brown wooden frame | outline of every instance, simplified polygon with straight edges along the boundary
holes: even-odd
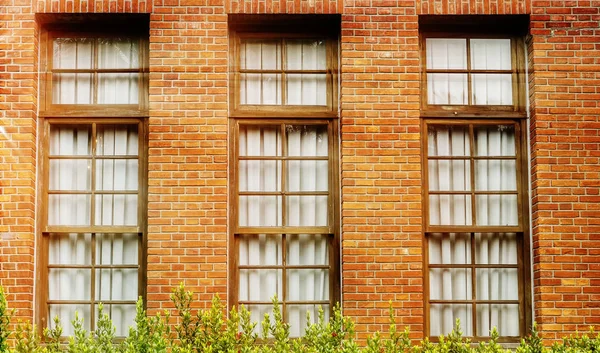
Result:
[[[283,319],[287,320],[286,305],[291,304],[327,304],[331,310],[340,299],[340,274],[339,261],[340,257],[339,208],[339,178],[337,169],[338,159],[337,155],[339,147],[337,138],[338,134],[337,119],[233,119],[230,125],[230,159],[233,163],[229,173],[230,185],[230,208],[229,217],[230,221],[229,250],[229,290],[228,301],[230,306],[241,304],[271,304],[267,303],[246,301],[242,302],[238,300],[239,288],[239,272],[241,268],[238,262],[239,240],[240,236],[264,234],[281,235],[283,256],[282,265],[266,266],[243,266],[243,268],[268,269],[281,269],[283,277],[282,282],[283,298],[278,298],[283,307]],[[329,190],[325,192],[286,192],[285,187],[285,163],[282,163],[281,184],[282,191],[278,192],[251,192],[251,194],[276,194],[281,196],[302,194],[319,195],[328,195],[328,226],[298,227],[286,226],[285,219],[285,202],[282,202],[282,226],[276,227],[243,227],[239,226],[238,212],[240,191],[239,192],[238,160],[302,160],[302,157],[288,157],[284,151],[283,156],[253,157],[240,157],[238,143],[239,129],[240,125],[259,126],[280,126],[282,137],[285,142],[285,125],[324,125],[328,127],[328,156],[322,159],[329,161]],[[324,302],[314,301],[291,302],[286,299],[286,293],[285,270],[289,268],[325,268],[329,270],[329,300]],[[285,253],[285,240],[287,235],[295,234],[315,234],[328,236],[329,265],[325,266],[316,265],[290,266],[286,264]],[[309,157],[311,161],[319,158]]]
[[[490,118],[498,117],[503,118],[521,118],[526,116],[526,108],[527,101],[526,92],[524,47],[522,38],[514,35],[461,33],[437,32],[423,32],[420,39],[422,68],[421,75],[421,117],[461,117]],[[504,73],[512,75],[512,88],[513,94],[512,105],[475,105],[471,104],[472,95],[471,74],[492,74],[494,73]],[[470,39],[491,39],[489,38],[504,39],[511,39],[511,56],[512,62],[510,70],[476,70],[471,68]],[[458,70],[430,69],[426,68],[426,42],[427,38],[460,38],[466,40],[466,54],[467,68]],[[467,75],[467,87],[468,105],[437,105],[428,103],[428,94],[427,75],[431,73],[461,73]]]
[[[40,101],[40,181],[37,190],[39,195],[37,203],[38,216],[36,220],[38,248],[36,255],[37,266],[36,275],[36,322],[41,330],[49,326],[48,305],[55,301],[48,301],[48,268],[77,268],[90,269],[92,278],[91,283],[92,288],[90,300],[80,301],[59,301],[64,304],[91,304],[91,319],[90,327],[94,328],[95,307],[94,278],[96,269],[127,268],[138,269],[138,296],[146,298],[147,230],[147,216],[148,96],[148,31],[143,18],[123,16],[117,16],[121,21],[119,26],[111,25],[112,16],[92,16],[89,24],[85,18],[67,17],[64,22],[58,24],[43,18],[41,22],[48,22],[42,27],[40,45],[41,69],[39,89]],[[63,125],[90,125],[94,135],[96,131],[95,126],[101,124],[124,125],[137,125],[138,133],[138,155],[134,157],[111,156],[105,159],[138,159],[138,191],[126,192],[117,191],[111,194],[137,194],[137,224],[133,226],[110,226],[94,225],[94,207],[91,208],[90,226],[56,226],[48,224],[48,195],[62,193],[49,191],[49,164],[51,157],[49,153],[49,138],[50,128],[52,124]],[[131,71],[139,72],[139,104],[132,105],[92,104],[80,105],[52,104],[52,79],[53,39],[58,38],[133,38],[140,41],[139,57],[140,67]],[[91,265],[49,265],[49,247],[50,237],[54,234],[92,234]],[[95,239],[104,234],[138,234],[138,258],[137,265],[97,265],[95,258]],[[92,154],[88,156],[74,156],[69,159],[88,159],[92,162],[91,169],[95,167],[95,160],[104,158],[95,156],[96,139],[92,135]],[[91,205],[95,205],[94,195],[103,193],[96,191],[94,181],[95,173],[92,169],[92,184],[89,192]],[[103,301],[107,304],[135,304],[136,301]],[[95,76],[103,70],[94,69],[91,73]],[[109,70],[105,72],[122,72],[122,70]],[[79,27],[85,27],[84,31],[78,31]],[[125,22],[130,26],[124,27]],[[54,159],[65,158],[61,156]]]
[[[290,117],[321,118],[336,118],[338,114],[338,43],[336,35],[309,31],[300,33],[294,32],[267,33],[263,32],[251,32],[240,30],[231,30],[230,35],[230,78],[229,83],[230,117],[258,117],[265,118],[269,117],[276,118]],[[275,73],[281,75],[281,105],[240,105],[240,75],[244,73],[271,74]],[[327,90],[327,104],[322,106],[308,105],[285,105],[286,95],[286,74],[326,74]],[[281,46],[281,68],[277,70],[241,70],[240,55],[241,41],[247,39],[278,41]],[[326,44],[326,70],[290,70],[286,68],[286,40],[309,40],[312,39],[324,40]]]

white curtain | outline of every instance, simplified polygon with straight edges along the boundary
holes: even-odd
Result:
[[[58,226],[123,225],[137,225],[137,194],[126,195],[119,192],[138,190],[138,137],[136,125],[97,125],[96,146],[95,190],[110,193],[96,196],[94,201],[91,197],[92,179],[91,125],[50,125],[50,158],[48,224]],[[49,299],[59,301],[90,301],[93,294],[95,302],[117,300],[137,300],[138,234],[50,234],[49,253]],[[76,310],[84,318],[87,328],[90,323],[91,306],[83,304],[51,304],[49,310],[51,319],[55,316],[59,317],[65,329],[65,335],[72,333],[70,324]],[[112,317],[120,335],[125,335],[135,316],[135,305],[112,304],[105,307]],[[113,269],[92,269],[96,265],[131,265],[131,268]],[[95,293],[91,293],[92,271],[95,271]],[[95,201],[95,214],[91,221],[91,203]],[[70,265],[84,265],[88,268],[68,268]],[[92,264],[92,251],[96,252],[96,263]],[[52,265],[61,265],[67,268],[53,268]],[[76,191],[86,194],[71,194]],[[96,248],[92,249],[95,240]]]
[[[427,73],[428,104],[441,105],[467,105],[470,91],[472,105],[512,105],[512,77],[510,73],[471,73],[471,87],[468,87],[468,73]],[[470,60],[471,70],[511,70],[511,60],[510,39],[468,39],[426,38],[426,61],[427,69],[446,70],[467,70],[467,60]],[[467,58],[467,44],[470,45],[470,58]]]
[[[444,192],[444,191],[465,192],[465,195],[430,195],[429,202],[430,224],[435,225],[518,225],[516,169],[515,131],[513,126],[495,125],[474,126],[474,136],[475,170],[471,172],[471,145],[468,126],[429,125],[428,138],[428,157],[439,157],[428,161],[429,191]],[[471,300],[474,286],[477,300],[518,300],[517,251],[517,238],[515,234],[464,234],[432,234],[428,235],[430,264],[458,265],[459,268],[437,268],[433,265],[430,271],[430,300]],[[496,326],[502,335],[519,335],[518,304],[477,304],[477,333],[472,318],[473,307],[469,304],[432,304],[430,306],[430,335],[447,334],[452,328],[456,319],[460,318],[464,334],[481,336],[488,335],[491,327]],[[476,284],[472,283],[472,269],[465,265],[473,264],[471,251],[475,252],[475,264],[490,264],[515,265],[510,268],[477,268],[475,275]],[[471,200],[471,180],[474,174],[475,191],[484,193],[475,195],[475,201]],[[475,249],[471,249],[471,236],[475,237]],[[475,223],[472,213],[472,202],[475,202]],[[488,192],[507,192],[507,194],[484,194]]]
[[[324,40],[287,40],[283,45],[281,41],[253,40],[242,40],[240,52],[240,69],[245,70],[258,70],[262,71],[273,70],[279,71],[283,70],[287,71],[292,70],[297,72],[286,74],[284,83],[282,73],[242,73],[240,85],[240,103],[252,105],[327,105],[327,73],[302,73],[298,71],[319,70],[326,70],[327,66],[326,53],[326,46]],[[286,101],[283,102],[282,93],[283,89],[282,85],[286,85]],[[283,63],[282,46],[285,45],[285,63]]]
[[[139,100],[139,72],[121,73],[107,72],[99,73],[95,82],[93,73],[75,73],[55,73],[52,78],[53,86],[52,100],[54,104],[137,104]],[[139,56],[139,41],[127,38],[101,38],[97,39],[85,38],[56,38],[53,44],[53,69],[81,70],[86,69],[136,69],[140,67]],[[94,47],[97,52],[97,64],[94,63]]]
[[[240,269],[239,300],[268,302],[275,293],[281,301],[320,301],[329,299],[329,272],[325,269],[288,269],[282,267],[278,269]],[[242,160],[239,166],[239,191],[280,192],[285,179],[285,192],[315,192],[328,190],[328,160]],[[239,202],[239,226],[326,226],[328,214],[327,195],[241,196]],[[327,235],[317,234],[301,234],[269,235],[240,235],[239,264],[255,266],[283,265],[283,251],[286,255],[286,266],[303,265],[329,265]],[[326,126],[288,126],[285,130],[286,137],[282,139],[280,127],[241,126],[239,138],[240,156],[282,156],[285,144],[288,156],[307,157],[328,156],[328,135]],[[307,310],[311,312],[311,317],[316,317],[318,304],[295,305],[288,304],[286,308],[288,319],[292,326],[292,335],[300,336],[306,324],[305,319]],[[259,322],[270,305],[251,305],[254,320]],[[286,288],[282,287],[284,275],[286,279]],[[287,209],[284,225],[283,209]],[[282,163],[286,163],[284,176]]]

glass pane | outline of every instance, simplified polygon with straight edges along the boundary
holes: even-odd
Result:
[[[468,91],[467,74],[428,73],[427,79],[428,104],[447,105],[464,105],[468,104]]]
[[[92,74],[88,73],[61,73],[52,75],[52,104],[93,104]]]
[[[325,40],[288,40],[286,43],[286,53],[287,55],[286,70],[326,70],[327,66],[326,51],[326,44]]]
[[[290,301],[300,301],[329,300],[329,269],[291,269],[287,271],[287,282],[286,298]]]
[[[518,214],[517,195],[476,195],[476,203],[477,225],[494,225],[509,226],[518,225]]]
[[[86,225],[90,225],[91,203],[91,195],[70,195],[48,195],[48,225],[81,226]]]
[[[279,41],[254,40],[242,39],[240,51],[240,65],[241,69],[256,70],[277,70],[281,69],[281,47]]]
[[[53,59],[52,66],[56,69],[91,69],[93,64],[93,45],[94,39],[86,38],[56,38],[53,42]]]
[[[313,161],[307,160],[301,161],[290,161],[286,162],[287,168],[286,167],[287,174],[286,183],[287,191],[328,191],[329,173],[328,161],[326,160]]]
[[[471,188],[470,160],[428,160],[429,189],[431,191],[469,191]]]
[[[105,225],[136,226],[138,223],[138,195],[108,194],[110,195],[96,195],[95,202],[95,225]]]
[[[428,69],[467,69],[466,54],[466,39],[434,38],[426,38],[426,64]]]
[[[271,298],[275,295],[282,300],[282,270],[260,269],[239,269],[239,276],[240,281],[239,286],[239,301],[252,301],[271,302]]]
[[[328,196],[286,196],[287,215],[287,226],[328,226],[328,220],[329,209],[328,204]]]
[[[482,126],[477,126],[474,128],[475,148],[475,156],[487,156],[491,157],[502,156],[516,156],[516,152],[515,129],[514,125],[486,125]]]
[[[304,234],[298,234],[294,235],[286,235],[286,260],[288,265],[329,265],[328,235]]]
[[[97,139],[96,154],[100,156],[137,156],[139,152],[138,125],[115,125],[97,124]]]
[[[91,182],[91,160],[55,159],[50,159],[49,178],[49,190],[65,190],[88,191],[90,190]]]
[[[91,300],[91,269],[48,268],[48,300]]]
[[[428,255],[429,259],[429,264],[467,264],[471,263],[471,236],[467,233],[451,233],[447,234],[437,233],[428,235],[428,247],[429,251]]]
[[[239,176],[239,191],[281,191],[281,161],[267,160],[240,160],[238,172]]]
[[[430,335],[433,336],[445,335],[451,332],[454,328],[457,319],[460,320],[460,326],[464,336],[473,336],[472,306],[468,304],[430,304]]]
[[[485,268],[485,269],[476,269],[476,279],[477,283],[476,288],[476,295],[478,300],[518,300],[519,285],[517,268]]]
[[[474,105],[512,105],[512,97],[513,93],[512,88],[512,78],[511,74],[472,74],[472,101]]]
[[[489,191],[517,191],[517,183],[516,160],[477,160],[475,163],[476,190]]]
[[[100,160],[96,160],[96,190],[107,191],[133,191],[138,190],[138,174],[139,168],[137,159],[121,159],[117,160],[113,159],[104,159]]]
[[[140,67],[139,58],[139,40],[128,38],[98,38],[98,68],[103,69],[123,69],[138,68]]]
[[[287,74],[287,98],[286,105],[312,105],[323,106],[327,105],[327,74]]]
[[[496,327],[500,336],[520,336],[519,309],[518,304],[477,304],[477,335],[482,336],[490,336],[491,328]]]
[[[282,151],[280,131],[280,126],[258,126],[240,125],[239,130],[239,156],[282,156]]]
[[[83,328],[86,330],[90,330],[91,317],[91,313],[90,311],[91,305],[81,304],[50,304],[49,307],[48,317],[47,319],[51,328],[55,328],[54,318],[58,316],[62,330],[62,337],[71,336],[74,334],[74,329],[71,323],[75,318],[77,313],[79,319],[83,320]]]
[[[321,310],[323,313],[325,322],[329,321],[330,306],[325,304],[319,304],[317,305],[287,305],[286,308],[288,321],[290,325],[290,337],[300,337],[304,335],[307,324],[318,321],[319,313]],[[307,320],[307,312],[310,316],[310,321]]]
[[[115,327],[115,337],[124,337],[128,336],[129,331],[129,327],[136,325],[134,321],[136,314],[136,308],[135,304],[108,304],[104,303],[103,306],[103,313],[108,314],[112,321]],[[97,324],[99,316],[97,314],[95,318]],[[98,312],[98,306],[96,306],[96,312]]]
[[[59,264],[64,265],[91,265],[91,234],[49,234],[49,245],[48,264],[51,265]]]
[[[138,254],[139,234],[96,234],[96,260],[97,264],[108,265],[138,265]]]
[[[281,96],[281,84],[282,76],[279,74],[240,74],[240,104],[245,105],[281,105],[282,101]]]
[[[517,264],[517,235],[514,233],[475,233],[475,244],[476,248],[475,257],[476,264]]]
[[[449,125],[428,125],[428,156],[470,156],[470,140],[467,126]]]
[[[328,156],[328,129],[327,125],[286,125],[287,153],[290,156],[300,156],[304,157],[319,156]]]
[[[138,299],[138,269],[101,269],[96,271],[95,284],[95,300],[100,301],[125,300],[130,300],[134,301]]]
[[[97,104],[138,104],[139,100],[139,73],[98,73],[98,95]]]
[[[240,235],[239,239],[238,265],[243,265],[282,265],[282,235],[272,235],[260,234],[258,235]]]
[[[511,70],[511,46],[510,39],[470,39],[471,68],[477,70]]]
[[[453,268],[430,268],[429,273],[429,282],[430,286],[429,295],[431,300],[466,300],[472,298],[472,292],[471,269]]]
[[[282,226],[282,200],[281,196],[239,196],[239,208],[238,212],[239,216],[239,226]]]
[[[257,324],[256,325],[253,332],[262,337],[263,330],[262,327],[262,322],[264,318],[265,314],[269,314],[271,324],[274,324],[273,305],[271,304],[266,305],[250,304],[247,305],[241,304],[245,306],[250,313],[250,321]],[[281,305],[280,308],[281,311]]]
[[[87,125],[63,126],[65,125],[50,125],[50,137],[49,142],[50,156],[68,156],[73,155],[82,156],[91,155],[91,126]]]
[[[472,225],[471,197],[470,195],[429,195],[429,223],[432,225]]]

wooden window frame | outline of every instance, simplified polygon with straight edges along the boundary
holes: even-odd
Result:
[[[148,47],[148,33],[133,29],[125,30],[121,27],[110,29],[97,29],[93,26],[85,31],[73,30],[72,26],[56,25],[50,25],[43,28],[41,36],[40,54],[42,58],[40,78],[40,117],[53,117],[57,116],[68,117],[109,117],[113,116],[128,117],[145,117],[149,116],[148,87],[149,68],[148,63],[149,54]],[[97,68],[87,69],[53,69],[53,41],[57,38],[88,38],[97,40],[103,38],[127,38],[139,41],[139,59],[140,67],[132,69],[101,69]],[[98,78],[98,73],[139,73],[138,88],[139,95],[137,104],[53,104],[52,89],[54,73],[90,73],[92,77],[92,87],[95,97],[97,96]],[[98,53],[95,44],[93,49],[94,65],[96,65]]]
[[[228,298],[229,306],[260,304],[270,304],[270,302],[239,301],[239,274],[240,266],[238,262],[239,242],[240,237],[262,234],[281,235],[283,252],[281,265],[267,265],[243,266],[243,268],[262,269],[277,269],[282,271],[282,292],[283,298],[278,298],[282,306],[283,320],[287,321],[286,305],[299,304],[329,305],[330,312],[340,300],[340,245],[339,202],[339,178],[337,170],[339,145],[337,140],[338,132],[337,119],[232,119],[230,126],[230,160],[234,162],[229,174],[230,184],[230,206],[229,217],[230,221],[229,248],[229,291]],[[240,191],[238,187],[239,183],[238,166],[240,160],[256,160],[256,157],[239,156],[238,138],[240,125],[255,126],[269,126],[280,125],[282,137],[285,141],[285,125],[326,125],[328,129],[328,155],[326,159],[329,163],[329,189],[326,194],[328,198],[328,226],[285,226],[285,203],[282,204],[282,226],[255,227],[239,226],[239,219],[238,215]],[[286,301],[286,268],[325,268],[329,270],[329,301]],[[329,262],[328,266],[314,265],[287,265],[285,255],[285,243],[286,235],[311,234],[328,236],[328,252]],[[265,160],[302,160],[302,157],[288,157],[285,153],[281,156],[267,156],[259,158]],[[282,190],[277,194],[282,196],[299,193],[285,191],[285,166],[282,166],[283,170],[281,174],[282,184]],[[261,194],[261,192],[246,192],[243,194]],[[311,192],[315,194],[320,192]]]
[[[82,301],[60,301],[61,305],[69,303],[91,305],[91,317],[90,328],[94,330],[96,311],[95,305],[100,302],[108,304],[135,304],[140,296],[144,299],[144,307],[146,307],[147,279],[146,273],[147,263],[147,249],[148,139],[148,82],[148,17],[128,14],[119,14],[79,16],[72,14],[58,14],[54,15],[38,14],[35,18],[42,24],[40,40],[40,82],[39,86],[40,106],[39,114],[41,127],[39,168],[41,181],[36,189],[40,196],[37,201],[38,216],[36,220],[38,248],[36,255],[37,266],[36,273],[36,313],[35,320],[40,330],[50,326],[49,309],[48,272],[50,267],[61,268],[79,268],[90,269],[92,290],[95,285],[95,269],[130,268],[138,268],[138,294],[135,301],[96,301],[94,289],[90,293],[90,299]],[[94,219],[93,206],[91,212],[90,226],[58,226],[48,225],[49,167],[49,156],[50,128],[52,124],[63,125],[92,125],[92,156],[84,156],[92,161],[92,168],[95,168],[95,128],[96,124],[121,125],[138,125],[138,164],[137,217],[138,221],[136,226],[92,226]],[[52,81],[53,39],[58,37],[89,38],[134,38],[140,41],[139,52],[140,72],[138,104],[130,105],[94,104],[52,104]],[[138,265],[97,265],[95,258],[95,239],[103,234],[138,234]],[[51,234],[91,234],[92,240],[90,265],[49,265],[49,246]],[[94,202],[95,187],[92,180],[90,194],[92,206]],[[95,77],[100,70],[91,70]]]
[[[500,118],[526,118],[526,111],[527,99],[526,94],[524,41],[522,37],[511,34],[494,33],[490,34],[470,32],[447,32],[430,31],[421,33],[420,41],[422,70],[421,71],[421,117],[427,117]],[[512,75],[512,105],[471,105],[472,95],[471,78],[473,74],[485,74],[504,73]],[[511,45],[511,70],[476,70],[471,68],[470,39],[510,39]],[[428,103],[428,91],[427,76],[431,73],[461,73],[467,75],[467,87],[468,105],[453,105],[449,104],[439,105]],[[467,69],[431,69],[427,68],[426,40],[430,38],[466,39]]]
[[[242,118],[246,117],[263,118],[284,118],[288,117],[295,118],[335,118],[339,116],[338,109],[338,85],[338,39],[337,34],[310,30],[302,32],[256,32],[246,29],[238,28],[230,31],[230,74],[229,87],[230,117]],[[240,105],[240,75],[244,73],[277,73],[282,75],[281,84],[281,95],[282,105]],[[286,105],[286,75],[290,73],[315,73],[326,74],[327,104],[322,106],[312,105]],[[281,41],[281,68],[276,70],[241,70],[240,55],[241,41],[245,39],[261,39],[277,41]],[[326,70],[290,70],[286,68],[286,55],[285,44],[286,40],[324,40],[326,44]]]

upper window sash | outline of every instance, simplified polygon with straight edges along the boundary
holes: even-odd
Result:
[[[232,76],[230,81],[232,96],[230,101],[232,117],[336,117],[338,113],[337,80],[337,41],[335,37],[321,34],[286,34],[233,32],[232,38],[231,67]]]
[[[471,114],[478,117],[482,113],[495,116],[520,117],[525,115],[524,51],[519,38],[504,36],[480,36],[437,34],[424,34],[422,38],[422,88],[421,107],[423,116],[443,116],[447,114],[458,115]]]
[[[90,32],[67,32],[51,31],[44,34],[45,41],[42,68],[44,72],[41,77],[41,116],[133,116],[148,116],[148,67],[147,40],[138,34],[121,34]]]

